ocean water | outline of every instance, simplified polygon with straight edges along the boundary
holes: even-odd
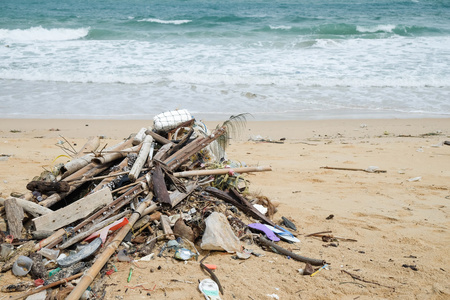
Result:
[[[176,109],[188,109],[196,118],[219,119],[240,113],[250,113],[257,119],[292,119],[450,117],[450,0],[209,0],[0,0],[0,118],[66,118],[149,119],[160,112]]]

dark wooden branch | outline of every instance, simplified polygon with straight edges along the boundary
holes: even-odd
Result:
[[[290,257],[295,260],[311,264],[317,266],[326,264],[327,263],[323,260],[319,259],[314,259],[298,255],[286,249],[285,249],[261,236],[260,236],[256,239],[263,245],[274,249],[280,254],[285,255]]]

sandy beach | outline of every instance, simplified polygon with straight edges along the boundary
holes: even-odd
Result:
[[[448,247],[450,243],[450,146],[442,143],[450,140],[450,118],[434,119],[400,119],[344,120],[249,122],[240,136],[231,140],[227,151],[228,159],[244,162],[250,166],[271,166],[274,171],[245,175],[250,181],[250,191],[264,195],[280,204],[273,220],[278,223],[283,215],[296,223],[299,244],[280,243],[299,255],[326,260],[330,267],[313,277],[300,275],[297,269],[304,268],[304,263],[252,246],[263,257],[252,257],[248,260],[233,260],[229,254],[215,253],[208,257],[207,262],[218,266],[215,272],[224,287],[223,299],[450,299],[450,261]],[[56,143],[64,137],[78,150],[89,136],[103,136],[102,144],[113,145],[144,127],[152,126],[152,121],[0,119],[0,196],[4,198],[15,192],[25,192],[27,183],[54,164],[68,160]],[[194,260],[185,264],[170,258],[162,258],[140,263],[141,269],[135,268],[132,281],[127,283],[129,264],[117,262],[118,272],[104,278],[107,286],[105,299],[203,299],[198,289],[198,281],[208,277]],[[357,241],[338,240],[337,247],[316,237],[305,237],[310,233],[331,231],[334,236]],[[7,272],[0,275],[2,285],[22,280]],[[364,172],[370,167],[376,167],[386,173]],[[205,121],[210,129],[222,122]],[[10,296],[0,292],[0,299]],[[327,169],[323,167],[360,170]]]

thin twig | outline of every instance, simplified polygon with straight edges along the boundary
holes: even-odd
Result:
[[[58,135],[71,147],[74,154],[77,154],[77,151],[76,150],[66,138],[61,135]]]
[[[388,171],[384,170],[372,170],[356,168],[348,168],[334,167],[330,167],[326,166],[324,167],[320,167],[323,169],[339,170],[350,171],[361,171],[369,173],[385,173]]]
[[[318,235],[332,233],[332,231],[320,231],[322,232],[317,232],[306,235],[304,236],[307,237],[312,236],[316,236]]]
[[[373,281],[369,281],[364,279],[357,275],[356,275],[344,270],[341,270],[341,272],[345,273],[351,276],[353,279],[361,281],[366,283],[373,284],[383,287],[390,288],[395,290],[395,287],[394,287],[383,285]]]

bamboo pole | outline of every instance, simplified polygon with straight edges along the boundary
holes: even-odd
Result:
[[[90,162],[95,156],[95,155],[91,153],[92,154],[87,154],[81,157],[80,157],[73,159],[64,165],[61,169],[61,173],[63,178],[64,178],[72,174],[81,169],[90,163]]]
[[[138,146],[130,147],[132,148],[123,149],[123,151],[117,152],[108,153],[100,157],[96,157],[91,160],[92,163],[96,165],[101,165],[118,159],[127,156],[128,152],[134,152],[139,150],[140,146],[139,144]]]
[[[66,232],[64,228],[62,228],[60,229],[47,238],[42,240],[38,243],[35,245],[34,250],[37,251],[53,242],[57,241],[58,240],[63,237],[66,233]]]
[[[173,175],[176,177],[188,177],[193,176],[214,175],[220,175],[227,174],[231,172],[240,173],[257,172],[272,171],[272,167],[267,167],[260,166],[256,167],[251,167],[229,168],[220,169],[200,170],[189,171],[174,173]]]
[[[96,150],[100,145],[100,137],[96,136],[91,136],[81,149],[75,156],[76,158],[84,156],[83,155],[83,153],[92,152]]]
[[[153,139],[150,135],[146,135],[142,144],[138,157],[133,165],[133,166],[128,175],[128,179],[129,178],[131,182],[135,182],[139,175],[146,161],[149,156],[150,150],[153,140]]]
[[[112,242],[107,246],[103,252],[97,259],[93,265],[84,274],[75,288],[68,296],[65,300],[74,300],[79,299],[87,288],[97,275],[102,268],[117,249],[120,244],[127,234],[130,231],[134,224],[139,218],[142,212],[151,204],[150,200],[140,203],[138,208],[131,216],[128,224],[121,228]]]

